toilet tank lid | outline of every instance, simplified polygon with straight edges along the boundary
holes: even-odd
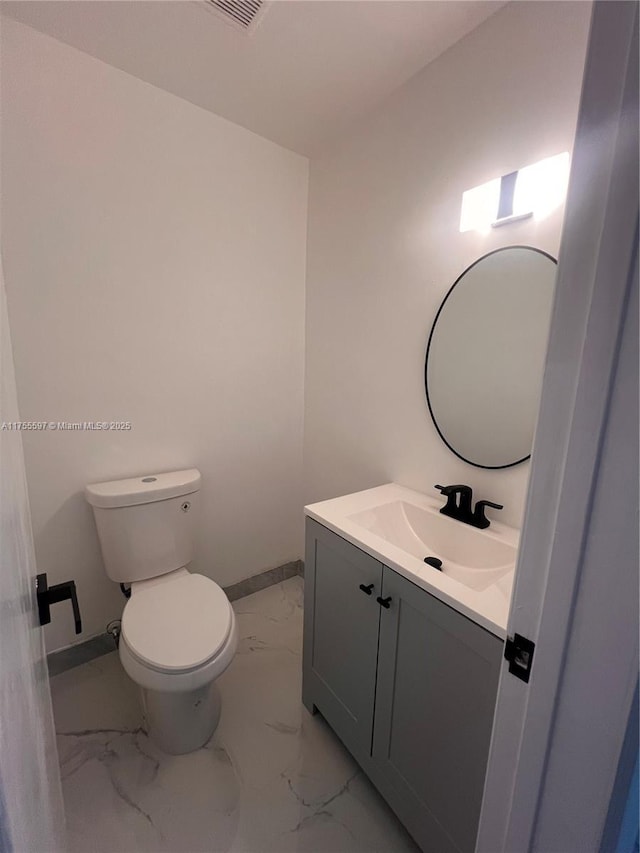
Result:
[[[112,508],[130,506],[149,503],[190,494],[199,490],[201,481],[201,474],[196,468],[177,471],[142,475],[138,477],[92,484],[85,486],[85,498],[93,507]]]

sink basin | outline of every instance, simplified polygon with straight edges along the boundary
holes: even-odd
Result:
[[[435,508],[420,506],[404,500],[397,500],[375,506],[348,516],[348,520],[410,555],[423,561],[425,557],[434,557],[442,561],[442,570],[425,565],[425,569],[444,574],[474,590],[481,591],[494,584],[502,577],[514,569],[516,557],[516,548],[513,543],[503,541],[489,529],[481,530],[443,515]]]
[[[440,514],[443,499],[421,493],[395,483],[389,483],[372,488],[305,506],[305,516],[324,526],[389,568],[502,639],[506,634],[519,537],[519,530],[500,521],[492,521],[489,528],[482,530]],[[440,569],[424,562],[426,556],[442,562]]]

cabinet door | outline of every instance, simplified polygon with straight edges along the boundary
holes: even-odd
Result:
[[[303,700],[309,711],[316,707],[356,757],[369,756],[371,749],[380,609],[375,597],[380,595],[382,579],[382,564],[313,520],[308,518],[306,528]]]
[[[387,791],[390,801],[424,850],[436,851],[474,851],[494,712],[503,643],[499,639],[385,566],[383,578],[383,596],[391,598],[389,609],[381,609],[378,673],[375,715],[374,764],[389,786]]]

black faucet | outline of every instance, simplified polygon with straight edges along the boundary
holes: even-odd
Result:
[[[472,514],[472,491],[471,487],[464,485],[453,485],[445,486],[437,485],[434,487],[447,497],[446,505],[440,509],[440,513],[448,516],[454,519],[467,523],[471,523]]]
[[[472,489],[468,486],[459,484],[447,486],[436,485],[435,488],[448,498],[445,506],[440,509],[440,513],[462,522],[481,529],[487,528],[491,524],[485,513],[485,507],[489,506],[495,509],[503,509],[502,505],[486,500],[477,501],[474,509],[472,509]]]

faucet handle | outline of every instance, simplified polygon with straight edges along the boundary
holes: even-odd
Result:
[[[490,521],[487,518],[484,511],[485,507],[489,507],[500,510],[504,508],[504,506],[488,500],[481,500],[476,502],[475,508],[473,514],[473,525],[481,529],[485,529],[490,525]]]
[[[471,487],[460,484],[455,485],[444,486],[440,485],[435,485],[434,488],[440,491],[444,496],[450,495],[454,493],[460,492],[461,493],[466,492],[471,493]]]

